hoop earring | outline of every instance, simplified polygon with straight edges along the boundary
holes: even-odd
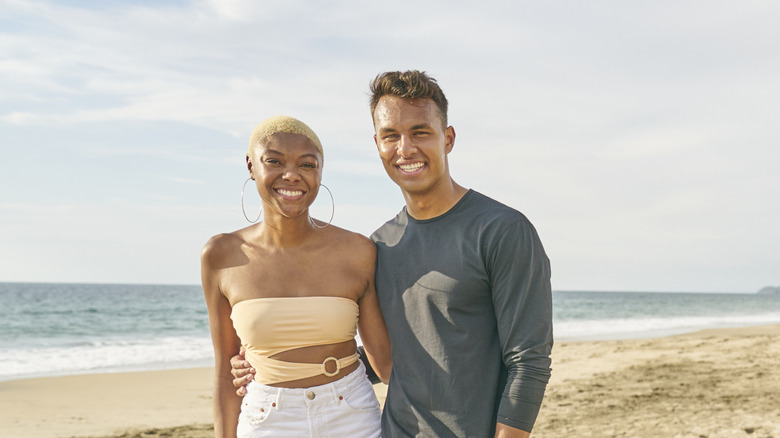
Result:
[[[262,214],[262,203],[260,212],[257,218],[253,221],[249,219],[245,211],[244,202],[244,194],[246,183],[253,179],[250,176],[245,182],[242,188],[241,195],[241,205],[242,211],[247,221],[251,223],[256,223],[260,218]]]
[[[328,192],[330,196],[332,204],[332,211],[330,219],[326,225],[324,226],[320,226],[315,223],[313,219],[309,215],[309,220],[312,225],[318,228],[323,229],[329,226],[331,223],[333,219],[335,212],[335,204],[334,199],[332,193],[329,189],[328,187],[323,184],[320,184],[320,187],[324,187]]]

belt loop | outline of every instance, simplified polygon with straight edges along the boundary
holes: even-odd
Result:
[[[336,387],[341,385],[339,385],[335,384],[339,381],[335,382],[334,382],[329,385],[333,396],[333,400],[335,400],[339,405],[341,402],[341,398],[339,392],[339,388]]]
[[[278,388],[277,393],[275,404],[277,410],[281,408],[281,401],[283,392],[283,388]]]

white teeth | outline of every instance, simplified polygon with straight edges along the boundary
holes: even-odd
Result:
[[[303,194],[303,192],[301,191],[296,191],[280,189],[276,191],[282,195],[289,196],[299,196]]]
[[[423,167],[425,163],[421,163],[420,162],[412,164],[399,165],[399,167],[402,171],[407,172],[413,172]]]

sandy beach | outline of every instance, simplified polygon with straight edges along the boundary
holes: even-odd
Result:
[[[744,328],[719,329],[662,338],[602,341],[558,342],[553,350],[553,375],[533,437],[537,438],[570,437],[642,437],[715,438],[725,437],[780,438],[780,325]],[[4,437],[97,437],[150,438],[154,437],[189,438],[214,437],[211,427],[211,368],[70,376],[0,382],[0,434]],[[384,386],[376,386],[377,394],[383,397]]]

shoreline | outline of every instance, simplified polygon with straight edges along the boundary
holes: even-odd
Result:
[[[0,384],[13,381],[48,378],[69,377],[104,374],[126,374],[163,371],[183,370],[205,368],[212,368],[213,358],[209,358],[190,362],[148,364],[142,365],[116,366],[86,370],[65,371],[45,373],[34,373],[6,376],[0,374]],[[625,340],[654,339],[696,333],[709,330],[735,330],[753,327],[761,327],[774,324],[769,323],[722,324],[697,327],[677,327],[665,329],[652,329],[640,331],[608,333],[604,334],[595,334],[579,336],[556,336],[555,343],[593,342],[599,342]]]
[[[572,340],[556,342],[553,352],[553,372],[533,437],[546,438],[569,436],[616,437],[675,436],[683,438],[752,437],[780,436],[780,332],[780,324],[762,326],[717,328],[663,337],[609,340]],[[213,367],[168,370],[89,374],[0,381],[0,430],[13,437],[79,437],[124,438],[145,437],[198,438],[213,437],[211,411]],[[375,385],[378,396],[384,396],[385,385]]]
[[[739,330],[772,326],[780,323],[768,322],[770,323],[719,324],[697,327],[676,327],[664,329],[652,329],[639,331],[579,336],[563,336],[559,339],[555,338],[555,342],[565,343],[576,342],[598,342],[619,341],[623,340],[627,341],[636,340],[665,338],[669,337],[690,335],[705,332],[717,332],[721,331],[726,332]]]

